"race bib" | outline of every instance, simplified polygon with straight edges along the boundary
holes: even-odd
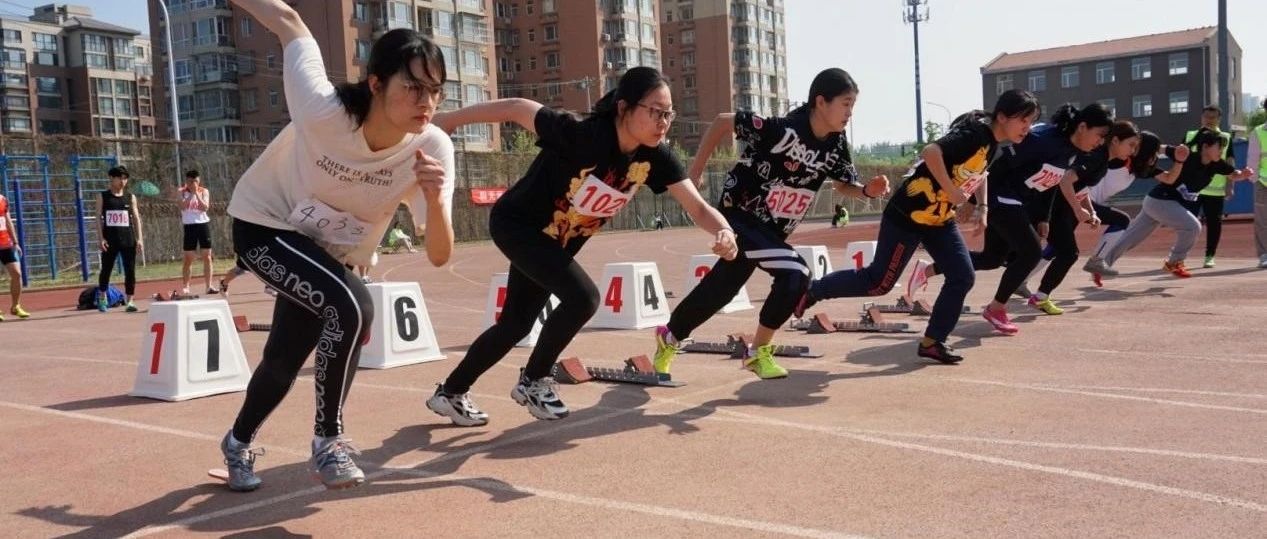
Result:
[[[130,212],[127,210],[107,210],[105,213],[105,225],[108,227],[130,227]]]
[[[1067,170],[1050,164],[1044,164],[1041,169],[1025,181],[1025,185],[1036,191],[1043,192],[1059,184]]]
[[[796,188],[780,184],[771,188],[766,201],[771,215],[776,218],[798,220],[807,212],[813,199],[816,194],[813,190]]]
[[[573,195],[570,200],[571,205],[579,214],[590,217],[609,218],[613,216],[631,200],[636,189],[631,189],[630,193],[624,193],[608,185],[593,175],[589,175],[581,186]]]
[[[308,199],[297,205],[288,219],[287,222],[309,237],[326,243],[338,245],[359,245],[365,238],[370,229],[369,225],[348,213],[339,211],[316,199]]]
[[[1075,193],[1075,199],[1081,202],[1085,200],[1090,194],[1090,188],[1083,188]]]
[[[979,187],[984,184],[988,176],[988,171],[981,173],[972,175],[960,185],[960,188],[966,196],[972,196]]]
[[[0,216],[0,232],[5,232],[8,230],[7,227],[7,219],[6,219],[2,216]]]
[[[1194,193],[1189,191],[1186,185],[1181,184],[1175,189],[1179,193],[1183,200],[1191,202],[1198,200],[1199,193]]]

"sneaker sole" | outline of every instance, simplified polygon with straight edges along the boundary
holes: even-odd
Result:
[[[310,472],[313,478],[327,488],[327,490],[343,490],[360,486],[366,482],[364,476],[352,478],[346,481],[334,483],[325,483],[317,472]]]
[[[448,418],[454,425],[465,427],[482,426],[487,424],[489,420],[475,420],[467,418],[455,412],[451,413],[443,410],[439,410],[433,406],[429,398],[425,403],[426,408],[439,416]]]
[[[958,359],[948,359],[938,356],[931,354],[927,354],[922,352],[918,352],[917,355],[920,357],[932,360],[942,364],[952,365],[957,364],[962,361],[962,358]]]
[[[525,407],[535,419],[551,421],[566,418],[570,414],[570,410],[557,414],[541,410],[534,406],[530,406],[528,397],[516,390],[512,390],[512,399],[518,404]]]

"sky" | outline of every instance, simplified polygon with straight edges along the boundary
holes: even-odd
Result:
[[[974,108],[982,108],[980,67],[1002,52],[1015,52],[1217,25],[1217,0],[997,0],[928,0],[931,19],[920,25],[922,97],[925,102],[925,119],[940,122]],[[813,77],[824,68],[839,67],[848,70],[862,88],[852,125],[852,139],[856,144],[913,141],[916,131],[911,27],[901,20],[903,0],[785,0],[790,98],[795,101],[804,100]],[[1267,0],[1227,0],[1230,32],[1243,49],[1243,92],[1261,96],[1267,93],[1267,32],[1261,31],[1261,23],[1267,20]],[[146,0],[69,0],[70,3],[93,7],[97,19],[149,32]],[[27,15],[33,6],[55,0],[0,0],[0,13]]]

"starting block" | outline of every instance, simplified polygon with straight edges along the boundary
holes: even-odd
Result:
[[[732,359],[744,359],[750,357],[749,344],[753,338],[748,334],[737,333],[728,335],[726,343],[714,342],[689,342],[682,349],[682,353],[699,353],[726,354]],[[774,345],[774,356],[785,357],[808,358],[821,358],[824,354],[814,354],[807,346],[795,345]]]
[[[183,294],[178,290],[173,290],[167,293],[161,292],[156,293],[151,297],[155,301],[169,301],[192,300],[199,299],[199,296],[194,294]]]
[[[267,324],[259,323],[249,323],[246,315],[237,315],[233,317],[234,326],[238,332],[257,331],[261,331],[266,332],[271,331],[271,323]]]
[[[834,322],[824,313],[818,313],[808,320],[798,321],[794,328],[803,329],[810,334],[821,334],[837,332],[905,333],[914,332],[907,323],[901,323],[885,322],[878,307],[868,303],[858,322]]]
[[[912,302],[908,300],[906,295],[899,296],[895,304],[876,305],[881,313],[894,314],[906,314],[918,316],[927,316],[931,315],[932,305],[925,300],[919,299]],[[962,311],[965,314],[971,313],[970,307],[964,305]]]
[[[669,375],[662,375],[655,372],[651,362],[644,354],[626,359],[624,369],[596,367],[586,367],[578,357],[565,358],[554,365],[552,375],[560,383],[577,384],[594,380],[664,387],[679,387],[685,385],[683,382],[673,381]]]
[[[876,241],[855,241],[850,243],[846,246],[845,253],[845,264],[850,267],[856,270],[861,270],[871,264],[874,258],[875,252],[878,242]]]
[[[919,316],[926,316],[931,314],[931,305],[923,299],[919,299],[912,302],[908,300],[906,295],[899,296],[895,304],[883,304],[874,306],[882,313],[891,314],[907,314]]]
[[[218,299],[159,303],[149,308],[147,328],[143,336],[134,386],[129,395],[169,401],[177,401],[245,390],[252,374],[240,341],[234,333],[227,330],[232,318],[227,301]]]

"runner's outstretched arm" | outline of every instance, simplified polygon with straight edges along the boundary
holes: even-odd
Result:
[[[292,7],[282,0],[233,0],[233,2],[244,10],[266,27],[270,31],[278,36],[283,49],[293,40],[305,37],[310,37],[311,33],[299,15]]]
[[[702,138],[688,173],[688,177],[692,179],[697,189],[702,187],[708,160],[722,139],[732,135],[734,131],[734,121],[735,115],[731,113],[722,113],[716,117]]]
[[[468,124],[513,122],[529,132],[536,134],[535,122],[537,113],[544,106],[539,103],[528,99],[518,98],[506,98],[470,105],[454,111],[438,113],[432,118],[432,123],[439,127],[447,133],[453,133],[457,128]]]

